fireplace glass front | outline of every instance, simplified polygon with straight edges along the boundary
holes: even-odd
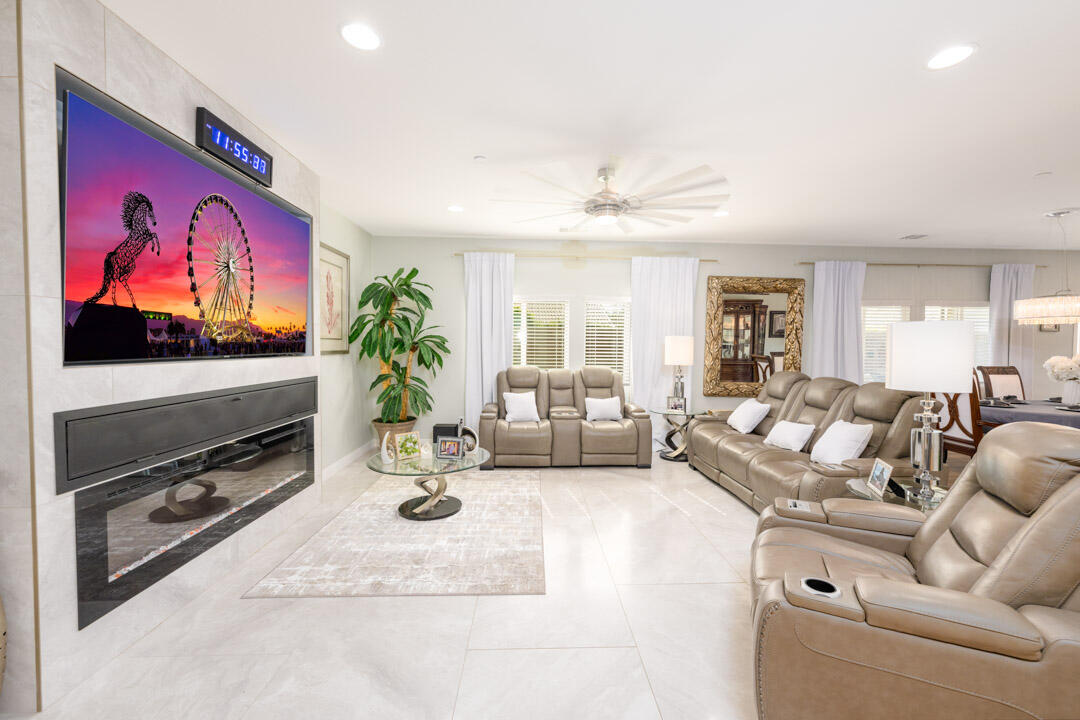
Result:
[[[314,474],[313,419],[307,418],[244,437],[75,492],[79,622],[80,630],[313,483]]]

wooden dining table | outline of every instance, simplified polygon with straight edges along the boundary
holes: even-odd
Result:
[[[1046,422],[1080,428],[1080,411],[1061,410],[1063,403],[1044,400],[1031,400],[1023,404],[1014,404],[1010,407],[979,406],[979,410],[982,420],[991,424],[998,424],[1023,421]]]

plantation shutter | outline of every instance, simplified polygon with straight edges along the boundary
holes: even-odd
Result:
[[[585,326],[584,365],[607,367],[622,374],[625,383],[629,383],[630,315],[630,302],[585,302]]]
[[[567,367],[568,327],[568,304],[564,301],[539,301],[519,300],[514,303],[513,327],[514,333],[513,361],[515,365],[532,365],[545,369],[559,369]]]
[[[863,382],[884,382],[886,371],[886,359],[887,349],[886,342],[888,326],[895,322],[904,322],[910,320],[910,306],[895,305],[881,306],[869,306],[863,305],[862,311],[863,349]]]
[[[972,322],[974,326],[975,340],[975,365],[991,365],[991,351],[989,309],[989,305],[969,306],[954,306],[926,305],[925,310],[925,320],[959,320]]]

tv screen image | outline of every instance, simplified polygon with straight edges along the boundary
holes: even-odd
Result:
[[[196,158],[200,152],[126,111],[145,131],[122,119],[123,109],[106,110],[114,103],[91,89],[83,88],[63,92],[64,129],[61,160],[64,255],[65,363],[140,361],[308,353],[310,218],[271,194],[247,188],[207,165],[217,160]]]

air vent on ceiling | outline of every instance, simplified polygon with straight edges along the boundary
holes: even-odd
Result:
[[[909,241],[920,240],[928,237],[928,234],[911,234],[900,237],[900,240]]]

